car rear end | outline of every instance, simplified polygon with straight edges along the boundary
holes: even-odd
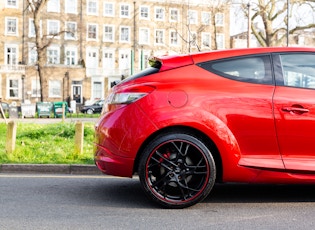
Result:
[[[111,93],[106,100],[103,109],[101,116],[95,127],[96,131],[95,138],[95,162],[97,166],[103,173],[111,175],[127,177],[132,177],[134,170],[134,165],[135,159],[140,147],[149,135],[153,133],[159,129],[147,114],[146,110],[151,108],[147,106],[157,106],[158,101],[155,96],[157,90],[155,81],[159,79],[159,73],[173,70],[180,67],[192,65],[194,60],[188,54],[183,56],[173,57],[154,58],[150,60],[151,67],[141,72],[126,79],[113,87]]]

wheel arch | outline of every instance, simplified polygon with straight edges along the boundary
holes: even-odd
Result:
[[[144,149],[148,143],[152,141],[153,139],[162,134],[170,133],[174,133],[178,132],[188,134],[193,136],[203,142],[207,147],[210,150],[215,162],[216,168],[216,176],[217,174],[216,180],[217,182],[221,182],[223,177],[223,168],[221,156],[217,147],[215,143],[205,134],[199,130],[191,127],[185,126],[169,126],[171,127],[166,127],[157,131],[153,133],[144,141],[140,147],[135,159],[134,166],[134,173],[136,173],[138,169],[140,159]]]

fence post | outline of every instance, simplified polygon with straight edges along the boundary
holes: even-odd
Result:
[[[75,153],[77,154],[81,154],[83,151],[84,129],[84,123],[80,122],[82,121],[77,121],[79,122],[76,122],[75,127]]]
[[[6,152],[9,154],[13,153],[13,152],[15,149],[16,137],[17,123],[14,121],[10,121],[7,125],[7,129],[6,146]]]

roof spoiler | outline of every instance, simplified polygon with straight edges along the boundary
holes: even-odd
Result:
[[[168,70],[185,66],[194,64],[194,62],[191,55],[174,55],[170,56],[166,56],[154,57],[149,58],[149,63],[151,67],[159,68],[160,70],[161,71],[159,72]]]

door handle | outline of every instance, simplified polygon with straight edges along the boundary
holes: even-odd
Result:
[[[296,114],[302,114],[310,112],[308,111],[310,110],[302,107],[284,107],[283,106],[282,111],[287,112],[293,113]]]

